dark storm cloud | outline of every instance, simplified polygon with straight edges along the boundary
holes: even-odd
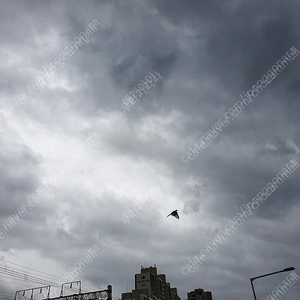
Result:
[[[134,87],[140,82],[141,78],[143,78],[149,73],[145,71],[147,70],[160,72],[161,76],[166,77],[170,75],[170,71],[176,60],[176,56],[175,52],[161,56],[154,52],[144,49],[146,50],[141,51],[138,53],[134,54],[130,57],[125,58],[124,60],[115,66],[112,66],[113,70],[112,71],[113,78],[115,79],[116,83],[120,84],[125,85],[127,89],[131,91],[133,87]],[[144,70],[145,74],[137,73],[137,69]]]
[[[251,299],[250,277],[292,265],[298,267],[298,218],[299,170],[295,171],[194,273],[182,274],[182,268],[240,211],[240,206],[248,202],[292,159],[300,161],[298,69],[300,58],[295,58],[238,117],[233,120],[193,161],[182,162],[181,156],[209,130],[240,97],[240,93],[249,89],[293,46],[299,49],[299,33],[298,2],[260,1],[136,1],[121,2],[97,1],[87,3],[66,1],[62,3],[29,1],[12,3],[8,1],[3,5],[1,35],[3,60],[1,70],[5,76],[0,83],[2,87],[1,111],[43,70],[43,64],[49,64],[94,18],[99,21],[98,31],[55,73],[52,83],[48,83],[1,125],[1,135],[6,134],[0,152],[1,202],[1,223],[42,184],[42,179],[51,173],[70,155],[75,147],[69,140],[76,138],[77,145],[90,132],[99,132],[99,147],[80,164],[0,241],[1,254],[16,250],[21,252],[29,249],[41,254],[42,258],[54,260],[67,271],[94,243],[101,249],[91,265],[85,268],[80,278],[101,287],[112,283],[115,297],[134,287],[134,275],[144,263],[147,267],[156,263],[182,297],[199,286],[213,291],[214,298]],[[125,226],[121,220],[123,212],[136,197],[142,176],[158,184],[162,192]],[[164,78],[135,104],[130,113],[122,113],[121,101],[148,73],[158,71]],[[130,190],[126,196],[107,190],[108,182]],[[179,209],[180,220],[165,218],[172,209]],[[286,295],[292,299],[300,287],[296,286]],[[64,139],[58,138],[54,133],[56,127],[64,134]],[[270,291],[266,285],[259,291],[267,295]],[[94,183],[88,191],[84,182]]]
[[[295,148],[286,141],[285,141],[280,138],[274,138],[274,140],[272,141],[270,146],[264,146],[260,151],[262,155],[269,156],[276,156],[280,157],[289,156],[293,156],[297,155],[297,152]]]
[[[155,2],[161,14],[171,22],[175,24],[182,22],[187,26],[193,29],[201,29],[201,25],[207,30],[201,33],[201,38],[203,41],[206,49],[204,56],[200,56],[201,61],[205,63],[206,71],[213,72],[224,84],[224,79],[231,86],[235,83],[239,84],[244,83],[243,88],[255,81],[260,77],[293,45],[297,46],[299,34],[297,28],[297,20],[295,17],[295,11],[291,9],[296,2],[289,3],[275,2],[271,5],[255,1],[238,1],[232,4],[215,1],[209,2],[205,1],[201,2],[191,1],[189,6],[179,1],[171,2]],[[242,74],[241,81],[238,79]]]
[[[85,101],[92,101],[91,105],[100,108],[104,107],[111,108],[118,110],[124,97],[128,93],[142,81],[149,72],[159,72],[163,78],[169,78],[179,58],[178,48],[175,34],[172,32],[167,32],[165,28],[148,14],[142,11],[139,2],[133,10],[131,6],[122,6],[122,11],[116,10],[112,10],[112,18],[120,20],[117,22],[111,22],[110,26],[99,31],[90,45],[86,47],[85,54],[91,53],[91,56],[84,55],[76,64],[79,72],[87,77],[90,86],[94,89],[86,88],[84,92],[88,95]],[[156,93],[162,90],[164,82],[157,82]],[[111,90],[107,88],[110,86],[119,94],[111,95]],[[126,20],[134,16],[136,21],[127,23]],[[146,95],[142,101],[150,98]],[[145,110],[144,106],[140,106],[140,110]],[[151,105],[147,109],[152,110]],[[110,101],[106,101],[109,96]],[[159,36],[156,32],[160,32]]]
[[[33,169],[39,169],[40,158],[32,152],[32,150],[27,146],[19,143],[15,141],[8,143],[8,139],[3,136],[0,143],[2,150],[0,154],[1,201],[1,208],[0,212],[3,217],[15,210],[16,206],[20,205],[25,199],[26,195],[32,191],[38,182],[38,178],[34,174]]]

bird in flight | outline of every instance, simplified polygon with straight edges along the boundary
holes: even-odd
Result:
[[[179,219],[179,216],[177,212],[179,210],[174,210],[174,211],[170,213],[167,217],[169,217],[171,215],[178,219]]]

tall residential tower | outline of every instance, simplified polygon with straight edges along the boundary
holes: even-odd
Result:
[[[153,267],[151,266],[147,268],[141,267],[141,273],[135,275],[135,288],[132,292],[122,293],[122,300],[133,300],[131,299],[140,300],[157,300],[155,299],[164,300],[180,300],[180,298],[177,294],[177,288],[171,288],[170,283],[166,282],[166,274],[157,274],[157,269],[155,265]]]

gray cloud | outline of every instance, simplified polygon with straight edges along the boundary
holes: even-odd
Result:
[[[53,2],[3,2],[0,31],[2,62],[0,66],[3,75],[1,81],[0,116],[6,118],[0,125],[0,227],[43,183],[43,179],[52,176],[82,145],[93,132],[98,133],[97,146],[89,150],[39,203],[28,212],[0,241],[0,258],[62,277],[93,244],[100,248],[97,257],[75,279],[90,285],[87,289],[106,288],[107,284],[113,284],[114,298],[119,298],[121,293],[134,288],[134,275],[142,266],[156,265],[185,300],[187,292],[199,287],[212,291],[214,298],[248,299],[252,297],[248,278],[292,266],[298,268],[299,168],[247,219],[243,222],[195,272],[183,275],[182,268],[209,243],[240,210],[240,206],[249,202],[292,158],[300,162],[299,107],[298,71],[300,59],[296,57],[226,128],[193,160],[184,163],[181,158],[191,145],[195,144],[241,98],[240,93],[248,91],[293,45],[299,50],[299,5],[298,1],[264,3],[257,1],[170,1],[132,1],[125,2],[93,1],[87,5],[77,1]],[[60,53],[95,18],[99,23],[93,36],[78,49],[34,95],[29,96],[28,86]],[[134,104],[130,112],[122,112],[122,99],[151,72],[160,72],[163,78]],[[159,192],[125,225],[122,220],[123,212],[151,186],[159,186]],[[286,273],[255,282],[258,296],[265,297],[286,277]],[[4,282],[0,280],[0,292],[13,292],[18,289],[35,286],[39,283],[16,281]],[[8,116],[7,109],[23,90],[28,99]],[[286,292],[286,299],[294,299],[299,291],[299,283]],[[165,218],[174,208],[179,210],[180,219]]]

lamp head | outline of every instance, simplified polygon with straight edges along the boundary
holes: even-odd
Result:
[[[292,271],[296,269],[293,267],[287,267],[289,268],[285,268],[283,271],[287,272],[285,271]]]

